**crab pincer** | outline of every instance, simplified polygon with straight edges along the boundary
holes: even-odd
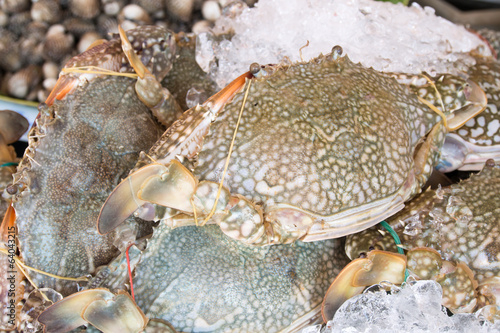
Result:
[[[477,304],[476,289],[478,285],[470,268],[462,262],[458,263],[443,260],[438,252],[430,248],[416,248],[409,251],[406,256],[398,253],[376,250],[368,252],[366,258],[358,258],[350,262],[337,276],[325,295],[322,306],[322,315],[325,322],[332,319],[335,313],[346,300],[361,293],[366,287],[383,282],[388,282],[394,284],[402,284],[406,279],[406,271],[417,279],[435,280],[442,285],[445,292],[442,304],[455,313],[466,312],[471,312]]]
[[[115,295],[108,290],[103,288],[80,291],[71,295],[55,303],[45,310],[38,318],[39,322],[43,323],[45,332],[67,332],[89,323],[103,332],[107,333],[112,332],[135,333],[141,332],[146,327],[148,320],[138,306],[137,306],[128,293],[122,292]]]

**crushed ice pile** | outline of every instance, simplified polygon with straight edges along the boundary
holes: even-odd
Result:
[[[465,52],[481,47],[482,54],[489,54],[489,50],[479,38],[465,29],[435,15],[431,7],[422,8],[417,3],[409,7],[383,2],[364,0],[327,1],[319,0],[261,0],[252,8],[243,8],[239,14],[235,14],[238,4],[234,4],[225,9],[225,14],[216,23],[213,32],[216,36],[234,30],[235,34],[230,41],[224,40],[220,42],[209,33],[199,34],[197,61],[204,70],[211,73],[221,88],[239,75],[248,70],[250,64],[254,62],[265,64],[278,63],[287,57],[293,62],[300,61],[300,49],[304,60],[308,60],[322,53],[329,53],[334,45],[340,45],[352,60],[382,71],[391,71],[411,73],[428,72],[449,72],[453,63]],[[301,49],[308,41],[309,45]]]
[[[500,322],[496,320],[495,324],[483,319],[477,314],[456,314],[449,317],[441,305],[442,295],[442,288],[436,281],[423,280],[410,282],[389,295],[384,291],[368,292],[355,296],[344,303],[339,309],[332,320],[323,328],[319,325],[306,328],[301,333],[326,333],[341,332],[345,333],[392,332],[400,332],[421,333],[436,332],[457,333],[462,332],[487,333],[500,332]]]

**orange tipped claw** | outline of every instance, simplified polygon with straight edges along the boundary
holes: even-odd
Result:
[[[136,210],[147,202],[140,199],[136,196],[142,185],[149,177],[161,175],[167,171],[166,167],[160,164],[150,164],[136,171],[121,182],[113,191],[109,196],[102,207],[98,219],[97,226],[99,234],[105,234],[111,231],[119,225]]]
[[[348,299],[362,292],[368,286],[384,281],[388,281],[397,284],[404,282],[404,273],[406,266],[406,257],[400,254],[378,250],[373,250],[368,253],[367,258],[363,258],[355,259],[350,263],[341,271],[327,291],[322,304],[322,315],[325,322],[332,319],[335,313],[342,304]]]
[[[209,98],[203,105],[207,105],[211,104],[211,108],[215,110],[219,109],[231,101],[234,96],[244,87],[246,80],[253,78],[252,72],[246,72],[238,77],[227,85],[227,86],[220,91]]]
[[[67,75],[61,75],[57,81],[55,86],[47,98],[45,102],[48,106],[52,105],[56,99],[60,100],[65,97],[69,93],[70,93],[75,86],[78,80],[77,78]]]

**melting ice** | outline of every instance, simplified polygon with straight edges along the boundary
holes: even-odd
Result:
[[[500,321],[493,324],[483,319],[477,314],[456,314],[449,317],[441,306],[442,294],[441,286],[436,281],[422,280],[409,283],[396,293],[388,294],[384,291],[366,292],[350,299],[343,304],[336,313],[333,319],[323,328],[316,326],[305,328],[301,333],[326,333],[341,332],[345,333],[396,332],[425,333],[429,332],[464,333],[468,332],[481,333],[500,332]]]
[[[248,70],[250,64],[256,62],[263,64],[278,63],[287,58],[293,61],[308,60],[322,53],[329,53],[334,45],[340,45],[352,60],[382,71],[391,71],[411,73],[428,72],[450,72],[456,60],[463,57],[463,53],[480,47],[483,54],[489,54],[489,50],[478,37],[465,29],[435,15],[434,10],[429,7],[423,8],[416,4],[408,7],[369,0],[352,0],[334,1],[312,0],[260,0],[253,9],[244,8],[239,15],[234,15],[234,4],[229,11],[230,15],[221,17],[216,23],[214,34],[222,34],[231,31],[235,33],[231,40],[216,41],[207,33],[199,35],[197,61],[204,70],[211,73],[221,88],[242,73]],[[469,62],[474,60],[465,57]]]

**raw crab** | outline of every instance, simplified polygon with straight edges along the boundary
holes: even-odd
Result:
[[[320,310],[322,299],[331,280],[345,264],[347,260],[342,250],[343,242],[339,240],[330,240],[308,243],[300,242],[269,247],[252,247],[228,238],[215,225],[204,228],[191,227],[172,229],[160,222],[142,255],[134,246],[130,250],[130,261],[135,265],[134,292],[138,307],[147,317],[166,320],[180,332],[203,331],[236,332],[298,332],[305,326],[321,321]],[[137,332],[137,327],[142,329],[147,321],[138,315],[131,301],[122,296],[128,310],[111,313],[118,305],[112,301],[114,294],[123,295],[123,283],[126,279],[126,265],[123,256],[98,273],[90,285],[98,288],[72,295],[49,308],[39,318],[49,331],[63,332],[89,322],[102,330],[102,323],[108,323],[108,327],[127,326],[136,328],[124,329],[119,332]],[[92,303],[92,311],[87,307]]]
[[[445,305],[454,312],[469,312],[488,305],[500,306],[500,254],[499,232],[500,200],[498,194],[500,190],[500,166],[489,160],[483,170],[477,175],[472,175],[470,179],[448,187],[435,190],[428,190],[410,202],[406,208],[387,221],[400,236],[403,247],[409,251],[408,268],[412,274],[421,279],[435,279],[442,285]],[[368,258],[355,260],[346,267],[332,286],[327,299],[327,318],[331,319],[331,315],[343,300],[362,290],[365,286],[385,280],[400,284],[403,280],[406,260],[404,256],[382,250],[397,252],[394,240],[387,232],[380,233],[381,225],[347,237],[346,252],[350,258],[356,258],[362,253],[368,253]],[[359,282],[363,276],[369,276],[363,284]],[[394,267],[389,272],[386,267]]]
[[[154,83],[163,78],[171,66],[174,43],[170,32],[158,27],[142,27],[127,33],[142,61],[152,69],[140,72],[140,80],[123,76],[134,71],[127,61],[119,38],[99,44],[71,60],[63,71],[56,86],[45,104],[40,105],[40,114],[29,136],[29,146],[15,176],[14,183],[7,190],[14,198],[14,205],[17,216],[18,237],[22,259],[26,265],[58,276],[75,278],[92,273],[96,267],[108,263],[116,254],[117,250],[113,245],[113,235],[100,236],[95,228],[99,208],[111,190],[129,171],[137,159],[139,152],[151,146],[158,138],[162,129],[142,100],[164,120],[169,117],[167,113],[161,113],[174,99],[168,100],[168,94],[159,94],[164,101],[146,91],[141,90],[141,85],[155,74]],[[51,287],[67,295],[76,289],[75,283],[55,279],[33,272],[32,280],[40,287]],[[131,44],[124,41],[124,49],[131,48]]]
[[[399,84],[393,78],[351,62],[347,56],[341,57],[341,47],[335,47],[331,54],[314,59],[309,62],[290,65],[266,66],[252,65],[250,70],[206,102],[187,111],[139,161],[134,172],[117,187],[107,200],[100,213],[98,227],[100,234],[109,232],[135,211],[138,216],[149,219],[162,219],[172,227],[210,223],[219,224],[226,235],[250,244],[261,245],[292,242],[298,239],[308,241],[338,237],[365,229],[402,209],[405,202],[420,190],[437,159],[446,129],[458,128],[470,118],[483,110],[487,101],[477,85],[471,86],[470,99],[458,110],[446,112],[447,127],[430,102],[423,102],[407,86]]]

